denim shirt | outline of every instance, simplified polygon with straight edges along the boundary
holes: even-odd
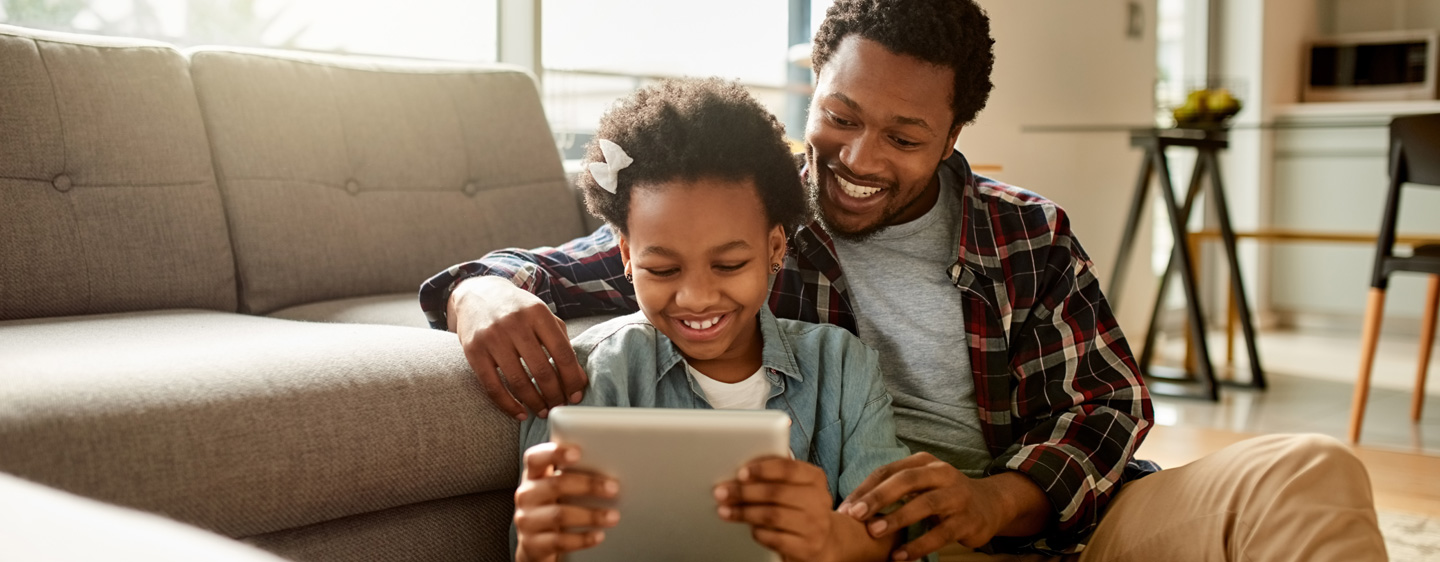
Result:
[[[908,456],[908,451],[896,436],[889,396],[881,380],[877,353],[848,331],[837,326],[776,319],[766,306],[757,315],[763,346],[761,375],[768,377],[771,387],[766,409],[787,411],[792,421],[790,443],[793,456],[823,468],[835,506],[877,468]],[[639,312],[594,326],[572,341],[580,363],[590,376],[590,385],[579,405],[626,407],[712,409],[703,392],[687,372],[680,350]],[[521,451],[550,440],[547,420],[532,416],[520,424]]]

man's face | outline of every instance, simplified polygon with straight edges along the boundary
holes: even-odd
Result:
[[[875,42],[853,34],[845,39],[820,71],[806,129],[809,189],[828,231],[843,238],[861,239],[886,226],[915,220],[932,207],[938,196],[937,165],[952,152],[960,127],[952,127],[953,115],[951,104],[954,70],[895,53]]]

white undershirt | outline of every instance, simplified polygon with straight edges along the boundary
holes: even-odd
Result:
[[[756,410],[765,408],[771,386],[767,377],[763,375],[764,367],[744,380],[734,383],[726,383],[712,379],[686,363],[686,369],[702,390],[706,399],[713,409]]]

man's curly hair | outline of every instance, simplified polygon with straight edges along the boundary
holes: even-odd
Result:
[[[753,180],[771,225],[782,225],[787,234],[809,217],[809,209],[794,159],[784,139],[784,126],[738,84],[713,78],[703,79],[666,80],[639,90],[619,102],[602,117],[596,136],[587,147],[584,166],[576,181],[590,213],[602,219],[623,234],[627,234],[630,202],[634,188],[656,186],[675,181],[695,181],[703,178],[736,181]],[[605,161],[597,140],[606,139],[618,144],[634,161],[618,174],[618,188],[614,194],[602,189],[587,170],[589,163]]]
[[[853,34],[880,44],[892,52],[953,69],[955,77],[952,93],[953,126],[972,123],[985,105],[993,86],[990,77],[994,62],[993,47],[988,16],[973,0],[837,0],[826,12],[826,17],[815,35],[812,53],[812,65],[817,74],[821,72],[843,40]]]

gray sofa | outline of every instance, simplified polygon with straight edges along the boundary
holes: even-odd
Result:
[[[414,295],[420,281],[438,270],[500,247],[550,245],[585,233],[587,225],[550,135],[533,77],[514,68],[203,48],[183,53],[165,44],[53,33],[0,26],[0,472],[97,500],[164,515],[296,560],[504,560],[517,462],[515,423],[488,405],[452,334],[427,329]]]

